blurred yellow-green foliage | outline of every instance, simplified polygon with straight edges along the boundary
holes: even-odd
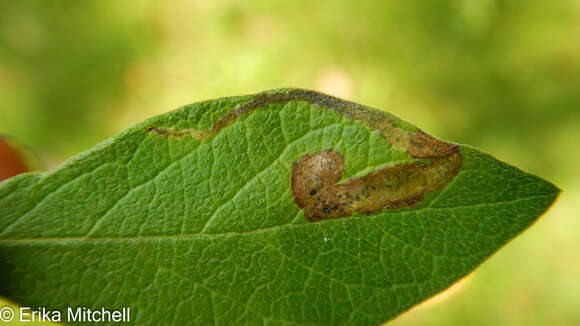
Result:
[[[387,110],[441,138],[477,146],[503,160],[557,183],[564,191],[558,203],[539,222],[456,287],[397,319],[392,325],[580,325],[580,181],[578,165],[580,153],[580,0],[531,1],[527,0],[323,1],[237,1],[215,0],[177,1],[46,1],[20,0],[0,2],[0,133],[8,134],[36,150],[50,167],[148,117],[195,101],[224,96],[246,94],[283,86],[310,88]]]

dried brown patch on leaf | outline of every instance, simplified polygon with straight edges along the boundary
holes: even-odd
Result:
[[[408,150],[411,156],[418,158],[429,158],[444,157],[456,153],[460,147],[458,145],[442,141],[439,140],[419,130],[420,131],[415,132],[410,135],[410,141],[409,145]]]
[[[169,128],[157,127],[149,127],[145,130],[149,133],[152,132],[165,136],[169,136],[173,137],[180,138],[187,135],[192,137],[199,141],[202,141],[208,138],[207,132],[192,129],[174,130]]]
[[[354,178],[342,183],[337,183],[344,171],[344,158],[338,153],[331,150],[325,150],[314,154],[303,156],[299,161],[295,163],[292,170],[291,185],[294,197],[298,206],[303,209],[305,217],[311,221],[351,216],[354,212],[365,214],[371,214],[385,208],[390,209],[408,207],[413,206],[421,202],[425,193],[441,189],[453,179],[461,166],[462,158],[458,151],[444,158],[433,158],[430,163],[415,162],[408,164],[401,164],[380,169],[360,178]]]

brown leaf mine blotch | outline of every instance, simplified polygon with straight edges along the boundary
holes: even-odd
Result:
[[[462,165],[462,159],[458,145],[441,141],[419,130],[402,128],[393,118],[388,115],[364,106],[313,91],[297,89],[289,89],[258,94],[247,101],[238,105],[215,121],[208,130],[185,129],[177,130],[168,127],[150,126],[145,129],[146,132],[171,137],[180,138],[187,136],[201,142],[209,140],[236,120],[273,103],[305,102],[320,109],[327,109],[341,115],[348,120],[357,121],[380,134],[385,141],[396,150],[408,152],[413,158],[428,159],[429,163],[412,163],[383,168],[360,178],[352,179],[344,183],[337,183],[344,171],[344,158],[336,151],[328,150],[302,157],[294,166],[292,172],[292,189],[296,203],[303,209],[305,217],[312,221],[349,216],[355,212],[369,214],[385,208],[389,209],[408,207],[418,204],[423,198],[424,193],[441,189],[453,179]]]
[[[423,193],[439,190],[451,181],[460,168],[462,160],[461,156],[456,149],[445,157],[432,159],[430,163],[425,163],[416,162],[408,164],[401,164],[380,169],[360,178],[354,178],[344,183],[337,183],[344,171],[344,158],[338,153],[331,150],[326,150],[310,155],[303,156],[294,166],[292,170],[291,185],[296,203],[303,209],[305,217],[311,221],[351,216],[354,212],[369,214],[379,211],[384,208],[390,209],[408,207],[418,204],[423,198]]]

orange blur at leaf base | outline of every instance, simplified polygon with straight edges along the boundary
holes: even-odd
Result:
[[[4,139],[0,137],[0,181],[28,171],[18,152],[13,149]]]

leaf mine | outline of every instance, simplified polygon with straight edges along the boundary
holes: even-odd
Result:
[[[292,89],[284,92],[268,93],[263,93],[256,96],[247,102],[241,104],[215,121],[210,129],[206,131],[191,129],[175,130],[168,128],[149,126],[145,131],[156,133],[160,135],[176,137],[190,136],[199,141],[204,141],[212,138],[235,120],[253,111],[272,103],[307,102],[316,107],[329,109],[343,116],[349,120],[359,121],[371,129],[377,130],[386,141],[397,150],[408,151],[414,158],[429,158],[446,156],[457,151],[457,145],[438,140],[419,130],[412,132],[404,130],[386,114],[364,106],[310,90]]]
[[[336,152],[328,150],[316,154],[304,156],[294,167],[292,173],[292,189],[295,201],[304,211],[305,217],[311,221],[348,216],[355,212],[370,214],[385,208],[392,209],[412,206],[421,202],[424,193],[441,189],[454,178],[462,164],[462,158],[457,145],[438,140],[420,130],[412,131],[404,130],[389,115],[352,102],[346,101],[313,91],[297,89],[274,93],[263,93],[229,111],[216,121],[208,131],[191,129],[177,130],[152,126],[147,128],[147,132],[153,132],[163,136],[182,137],[188,135],[199,141],[210,139],[237,119],[271,103],[306,102],[318,107],[332,110],[350,120],[358,121],[375,130],[395,149],[408,152],[413,158],[431,159],[431,164],[426,164],[418,162],[380,169],[361,178],[357,178],[341,184],[336,183],[343,173],[344,163],[342,156]]]

